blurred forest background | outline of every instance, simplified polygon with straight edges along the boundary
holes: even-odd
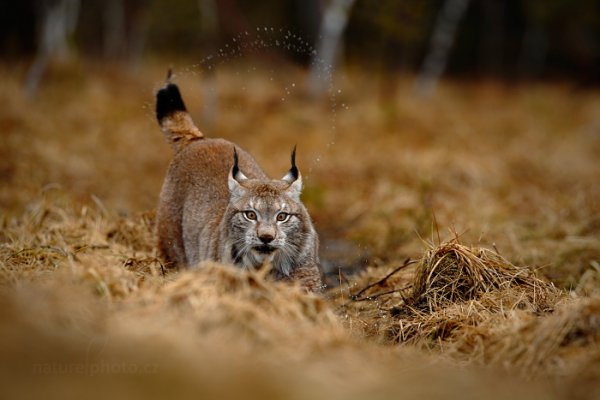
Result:
[[[67,55],[98,60],[116,60],[137,65],[148,55],[197,57],[213,53],[221,46],[244,32],[252,34],[255,27],[276,27],[290,29],[320,53],[287,53],[283,47],[272,50],[297,63],[308,65],[314,55],[329,61],[332,52],[355,65],[394,72],[407,71],[435,75],[438,69],[456,77],[492,76],[507,80],[565,78],[584,85],[598,83],[599,73],[600,4],[594,0],[442,0],[383,0],[379,1],[347,0],[267,0],[263,1],[231,0],[110,0],[102,1],[60,0],[28,0],[24,1],[5,1],[0,4],[0,53],[4,59],[38,58],[36,63],[44,65],[46,57]],[[333,46],[328,46],[327,40],[333,40]],[[38,78],[32,75],[30,85]]]

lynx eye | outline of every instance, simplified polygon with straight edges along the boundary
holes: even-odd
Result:
[[[284,212],[279,212],[281,213],[277,214],[276,219],[279,222],[284,222],[288,220],[290,216],[290,215]]]
[[[244,211],[243,214],[246,219],[250,221],[253,221],[257,219],[257,216],[255,212],[253,211]]]

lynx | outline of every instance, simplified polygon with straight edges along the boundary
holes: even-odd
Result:
[[[267,264],[271,265],[271,273],[277,280],[298,280],[303,287],[313,291],[321,290],[322,284],[318,255],[318,238],[308,213],[300,198],[302,187],[302,178],[295,161],[296,149],[291,154],[291,168],[281,180],[271,180],[248,153],[226,140],[206,138],[195,125],[187,111],[177,85],[168,82],[156,95],[156,116],[162,131],[174,151],[174,156],[169,166],[160,195],[157,213],[158,254],[169,266],[194,268],[200,261],[209,260],[232,264],[244,268],[256,268]]]

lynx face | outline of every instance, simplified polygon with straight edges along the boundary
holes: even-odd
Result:
[[[314,236],[312,225],[307,218],[307,213],[300,201],[302,182],[293,160],[292,169],[282,180],[273,180],[269,181],[248,179],[236,167],[235,162],[228,183],[231,195],[229,208],[226,216],[229,233],[231,256],[233,262],[244,267],[256,267],[269,262],[275,270],[287,276],[295,266],[296,260],[301,260],[308,241]]]
[[[232,204],[229,224],[231,228],[231,255],[235,264],[239,264],[245,267],[257,267],[268,261],[278,270],[287,276],[293,267],[293,260],[297,259],[302,245],[303,237],[307,231],[302,213],[297,204],[288,196],[281,192],[277,187],[277,182],[271,183],[252,182],[244,187],[240,186]]]

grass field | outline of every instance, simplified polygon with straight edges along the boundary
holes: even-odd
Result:
[[[173,66],[187,105],[205,135],[226,137],[251,152],[270,175],[277,178],[288,169],[290,149],[298,144],[298,164],[305,178],[304,200],[320,234],[329,282],[342,282],[319,297],[284,284],[265,281],[262,272],[245,272],[209,263],[194,271],[167,272],[155,257],[153,233],[154,207],[171,153],[153,117],[153,93],[162,85],[167,63],[153,61],[134,72],[111,65],[71,64],[53,66],[35,99],[24,98],[21,87],[26,65],[0,65],[0,178],[0,361],[2,398],[53,397],[119,398],[202,397],[369,399],[384,398],[433,398],[592,399],[600,397],[600,92],[563,83],[507,85],[493,82],[443,82],[435,98],[423,99],[413,95],[413,76],[373,76],[351,69],[337,78],[332,96],[318,102],[303,95],[306,72],[288,66],[271,70],[267,63],[229,64],[217,72],[218,107],[212,125],[202,119],[204,79],[185,63]]]

